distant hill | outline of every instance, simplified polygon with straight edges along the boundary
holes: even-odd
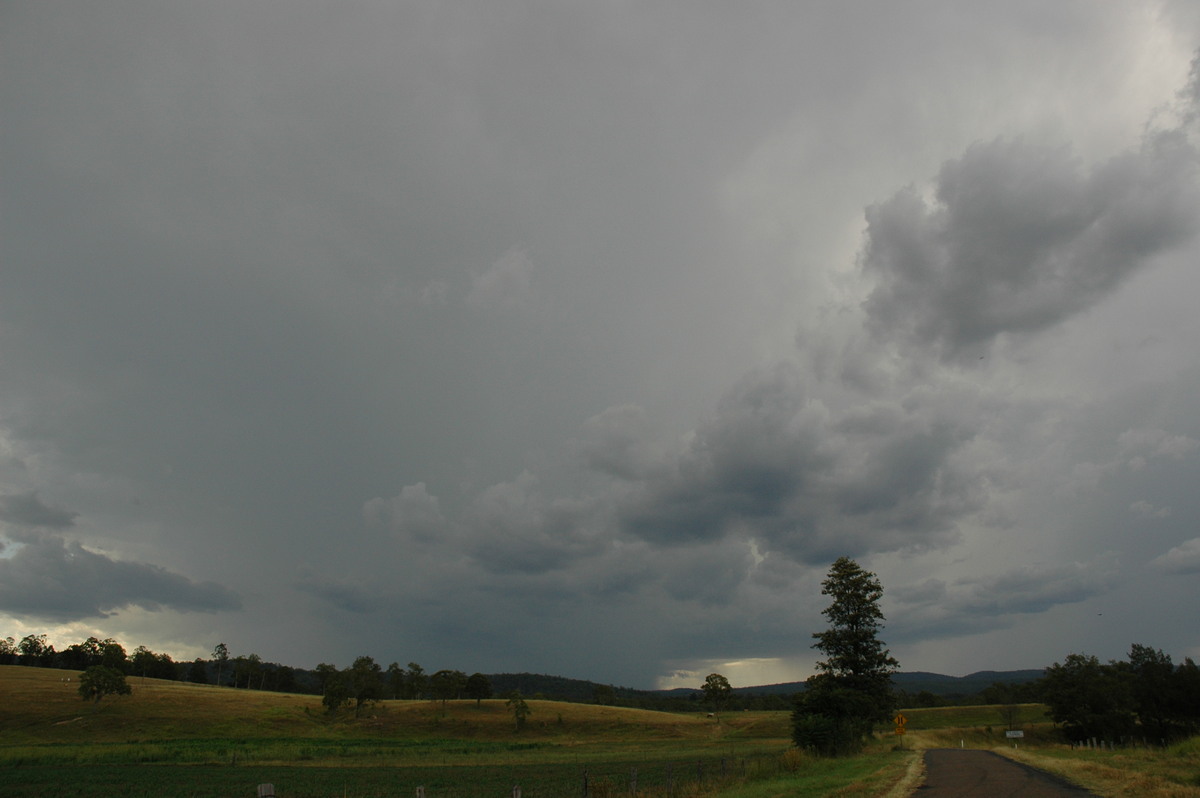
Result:
[[[926,691],[941,697],[972,695],[996,683],[1019,684],[1034,681],[1042,677],[1044,673],[1043,669],[1009,671],[980,671],[961,677],[925,672],[903,672],[893,675],[893,683],[896,688],[911,693]],[[735,692],[751,694],[793,694],[804,689],[804,682],[792,682],[780,684],[751,687],[735,688]]]
[[[611,687],[617,702],[636,701],[653,703],[654,699],[689,699],[701,693],[699,684],[694,688],[677,688],[666,690],[643,690],[605,685],[590,681],[538,674],[522,673],[518,674],[493,674],[488,676],[496,696],[501,696],[515,689],[527,696],[541,695],[546,698],[579,702],[591,702],[598,687]],[[981,671],[959,677],[927,672],[903,672],[895,675],[892,680],[897,689],[913,694],[924,691],[943,698],[973,695],[996,683],[1019,684],[1035,681],[1045,675],[1042,669],[1008,671]],[[734,694],[741,695],[788,696],[804,690],[804,682],[789,682],[777,684],[734,688]]]

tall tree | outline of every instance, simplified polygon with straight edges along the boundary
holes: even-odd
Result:
[[[355,710],[355,717],[359,717],[362,707],[366,704],[382,699],[384,686],[381,666],[376,663],[371,656],[359,656],[346,673],[349,687],[349,693],[354,702]]]
[[[31,635],[24,636],[15,649],[20,656],[20,664],[28,666],[39,666],[45,664],[45,660],[53,656],[54,652],[53,646],[49,644],[45,634]]]
[[[139,674],[144,681],[149,671],[153,670],[156,661],[156,657],[155,653],[143,645],[139,645],[134,651],[131,659],[131,663],[134,673]]]
[[[327,694],[331,684],[335,679],[338,673],[338,669],[333,664],[327,663],[319,663],[314,670],[323,696]]]
[[[67,668],[83,670],[93,665],[100,664],[103,650],[101,641],[92,635],[80,643],[73,644],[64,651],[63,663]]]
[[[490,681],[486,675],[476,672],[466,679],[465,689],[465,693],[468,698],[474,698],[477,702],[477,707],[481,705],[481,700],[492,698],[492,686]]]
[[[423,667],[413,661],[408,664],[407,686],[408,698],[415,700],[420,698],[424,695],[428,682],[428,677],[425,673]]]
[[[15,664],[17,660],[18,654],[17,644],[13,637],[10,636],[0,639],[0,664]]]
[[[1175,670],[1170,656],[1161,651],[1139,644],[1133,644],[1130,651],[1128,667],[1133,677],[1131,684],[1133,707],[1144,732],[1157,741],[1175,737],[1181,729],[1177,729],[1178,711],[1182,702],[1175,688]]]
[[[711,673],[706,678],[705,683],[701,686],[706,702],[712,707],[719,723],[719,712],[732,694],[732,688],[726,677],[718,673]]]
[[[1056,723],[1060,724],[1066,736],[1073,741],[1082,741],[1090,738],[1117,739],[1132,731],[1134,723],[1134,697],[1131,689],[1128,666],[1121,663],[1102,664],[1094,655],[1073,653],[1067,656],[1062,663],[1055,663],[1046,669],[1042,682],[1043,700],[1050,707],[1049,715]]]
[[[188,668],[186,681],[197,684],[208,684],[207,666],[204,660],[200,658],[196,658]]]
[[[335,670],[326,677],[324,684],[322,702],[330,715],[335,715],[338,709],[352,699],[349,675],[349,669],[342,671]]]
[[[459,670],[438,670],[430,677],[429,684],[435,699],[440,700],[444,707],[447,701],[458,698],[466,686],[467,678],[465,674]]]
[[[113,638],[107,638],[101,642],[101,653],[100,664],[106,667],[116,669],[126,673],[130,665],[125,648]]]
[[[884,590],[876,576],[848,557],[843,557],[834,562],[823,584],[822,594],[831,597],[832,603],[822,612],[830,624],[827,630],[812,634],[816,641],[813,646],[826,656],[817,665],[818,673],[808,679],[805,691],[798,696],[793,716],[793,740],[799,746],[823,755],[838,755],[860,751],[875,722],[887,721],[896,707],[890,678],[899,666],[878,636],[885,620],[879,605]]]
[[[386,670],[386,679],[388,687],[388,692],[393,699],[398,699],[404,696],[405,676],[405,670],[396,662],[391,662]]]
[[[215,646],[212,653],[212,657],[217,666],[215,683],[219,686],[223,683],[221,679],[224,666],[229,662],[229,650],[226,644],[222,642]]]

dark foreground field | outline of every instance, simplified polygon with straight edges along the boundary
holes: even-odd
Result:
[[[800,759],[789,751],[788,713],[730,713],[720,718],[533,700],[527,726],[518,733],[504,701],[382,702],[356,718],[347,713],[330,719],[317,698],[132,678],[133,695],[86,703],[77,696],[73,672],[0,665],[0,688],[5,710],[0,720],[0,794],[7,796],[253,796],[259,783],[274,783],[280,798],[311,796],[414,796],[421,786],[426,796],[509,796],[517,785],[526,798],[582,795],[585,778],[591,795],[657,794],[697,795],[752,778],[796,774]],[[869,775],[889,763],[886,757],[859,765]],[[891,758],[902,771],[901,754]]]
[[[992,750],[1062,775],[1102,796],[1200,798],[1200,737],[1165,749],[1074,751],[1062,744],[1039,705],[1021,707],[1020,723],[1026,734],[1017,749],[1005,737],[999,707],[966,707],[906,710],[909,733],[900,739],[883,730],[863,755],[839,760],[812,759],[791,748],[788,712],[725,712],[721,718],[534,700],[528,725],[518,733],[503,701],[383,702],[359,717],[327,717],[318,698],[132,678],[133,694],[90,704],[78,698],[74,672],[0,665],[0,795],[103,798],[255,796],[257,784],[274,783],[278,798],[317,796],[412,798],[420,787],[427,798],[506,798],[520,785],[522,798],[581,797],[586,777],[589,796],[688,796],[719,795],[728,798],[815,796],[904,798],[920,785],[920,750],[943,747]]]

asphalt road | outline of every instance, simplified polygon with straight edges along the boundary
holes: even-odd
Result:
[[[966,749],[931,749],[925,752],[926,780],[913,794],[913,798],[1082,798],[1094,794],[1068,783],[1056,776],[1007,759],[992,752]]]

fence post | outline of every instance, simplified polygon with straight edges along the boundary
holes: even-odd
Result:
[[[257,786],[257,798],[275,798],[275,786],[271,783],[262,783]]]
[[[522,798],[521,788],[519,785],[515,785],[512,790],[512,798]]]
[[[588,774],[586,769],[584,769],[582,779],[582,798],[588,798],[589,793],[588,786]]]
[[[630,792],[633,796],[637,794],[637,767],[631,768],[630,783]]]
[[[416,798],[425,798],[425,790],[424,786],[418,786],[416,789]]]

